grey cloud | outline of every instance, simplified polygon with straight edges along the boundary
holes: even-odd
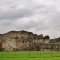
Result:
[[[30,17],[33,13],[33,12],[27,9],[21,9],[17,10],[12,10],[11,12],[11,10],[4,13],[0,15],[0,20],[9,19],[16,19],[24,17],[28,17],[30,14]]]
[[[11,26],[14,25],[12,24],[16,22],[14,20],[10,21],[11,20],[4,20],[4,22],[0,25],[5,26]]]
[[[40,28],[38,25],[37,29],[39,30],[40,29],[44,30],[47,29],[45,30],[50,29],[55,29],[55,28],[59,29],[60,23],[60,14],[57,10],[57,9],[54,8],[56,7],[49,7],[45,8],[39,12],[44,15],[46,16],[44,17],[47,17],[44,22],[43,24],[41,24]],[[49,22],[46,23],[45,22],[48,18]],[[45,10],[44,11],[44,9],[45,9]],[[42,20],[42,22],[43,22],[43,21]]]
[[[30,21],[29,21],[26,23],[21,24],[15,27],[17,27],[17,29],[28,29],[33,28],[39,25],[39,24],[32,20]]]
[[[48,34],[52,36],[56,36],[55,34],[57,34],[56,30],[57,31],[59,32],[60,28],[60,11],[58,11],[59,6],[58,8],[59,5],[57,4],[60,3],[55,0],[9,0],[11,1],[5,0],[0,0],[0,24],[1,22],[0,27],[1,30],[0,31],[4,32],[4,29],[6,28],[5,32],[6,31],[8,31],[14,29],[18,30],[22,29],[26,29],[24,30],[29,29],[36,29],[34,30],[39,32],[37,33],[41,32],[39,33],[43,32],[44,34]],[[17,22],[18,19],[19,21],[23,19],[23,18],[27,17],[28,18],[28,21],[26,22]],[[57,36],[60,36],[59,33]],[[30,17],[32,19],[29,20]],[[45,32],[47,33],[44,33]],[[52,32],[54,33],[51,33]]]
[[[8,0],[5,0],[4,3],[6,3],[2,5],[2,4],[0,5],[4,7],[2,8],[0,8],[1,9],[2,9],[0,16],[0,20],[5,20],[3,19],[7,20],[6,19],[10,20],[13,19],[14,20],[15,19],[27,17],[34,15],[37,10],[46,6],[42,5],[43,4],[35,4],[34,1],[30,0],[32,1],[28,0],[30,1],[26,0],[24,1],[25,0],[21,0],[15,1],[17,0],[12,0],[8,2]],[[21,8],[17,9],[17,6],[18,8],[21,4],[22,3],[23,7],[24,5],[24,8]],[[20,5],[19,3],[20,1]],[[23,4],[22,2],[24,2]],[[6,5],[7,3],[8,5]],[[3,1],[2,2],[3,4]],[[11,2],[12,2],[12,3],[11,4]],[[8,4],[8,3],[9,3],[10,4]]]
[[[17,28],[20,29],[24,28],[25,29],[36,28],[36,30],[42,30],[53,29],[57,29],[55,28],[59,29],[60,23],[59,24],[60,20],[59,21],[60,18],[58,18],[60,15],[58,14],[60,14],[56,9],[51,6],[50,7],[49,6],[45,7],[41,9],[39,7],[40,11],[39,10],[40,13],[38,14],[42,15],[40,14],[45,15],[46,19],[43,20],[42,18],[42,20],[40,19],[41,20],[37,19],[37,24],[36,22],[32,20],[26,23],[21,24],[19,25],[22,25]],[[45,22],[48,20],[49,20],[49,22]],[[44,11],[44,9],[45,9],[45,10]],[[58,25],[59,25],[59,26],[58,27]]]

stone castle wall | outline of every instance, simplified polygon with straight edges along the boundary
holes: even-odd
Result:
[[[47,39],[43,39],[43,38],[42,34],[41,36],[36,34],[31,33],[33,32],[21,31],[10,31],[10,32],[0,35],[0,50],[7,51],[21,50],[27,50],[35,48],[38,44],[40,44],[47,43],[45,44],[49,43],[49,40]],[[34,45],[35,44],[37,45]]]

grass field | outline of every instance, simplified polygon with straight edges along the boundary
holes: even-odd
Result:
[[[20,52],[16,51],[18,52],[0,52],[0,60],[60,60],[60,51],[18,51]]]

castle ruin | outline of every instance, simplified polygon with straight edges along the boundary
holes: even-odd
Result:
[[[39,50],[41,48],[40,45],[41,44],[48,44],[49,42],[49,38],[50,37],[46,38],[48,36],[44,37],[42,36],[44,35],[40,35],[34,34],[31,32],[26,31],[22,30],[24,31],[12,31],[2,34],[0,34],[0,51],[14,51],[19,50],[17,51],[24,50]]]

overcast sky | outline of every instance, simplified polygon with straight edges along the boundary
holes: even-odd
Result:
[[[31,31],[31,32],[39,34],[48,35],[52,38],[56,37],[60,37],[60,0],[0,0],[0,33],[5,33],[12,30],[19,30],[17,31],[22,30],[24,30]]]

